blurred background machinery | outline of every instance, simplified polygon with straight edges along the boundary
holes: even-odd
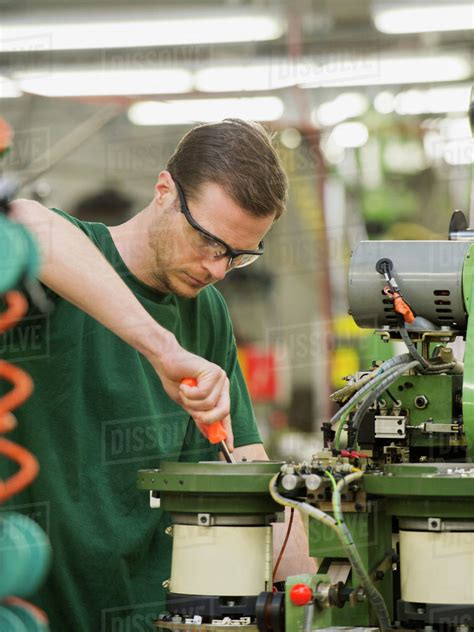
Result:
[[[49,539],[37,522],[28,515],[28,508],[22,507],[23,513],[11,511],[11,505],[6,509],[0,509],[0,629],[5,632],[47,632],[49,628],[46,613],[24,599],[35,592],[41,584],[49,567],[51,553]],[[41,300],[41,290],[34,280],[39,270],[39,254],[33,239],[25,228],[8,220],[8,199],[4,196],[0,201],[0,332],[4,336],[28,312],[28,296]],[[0,434],[6,434],[16,426],[16,420],[12,412],[32,395],[33,385],[30,376],[18,367],[0,359],[0,379],[8,383],[9,389],[0,399]],[[38,473],[39,465],[34,456],[24,448],[0,436],[0,457],[15,462],[16,470],[7,480],[2,480],[0,486],[0,504],[10,500],[32,482]],[[8,151],[13,133],[5,121],[0,119],[0,128],[2,132],[0,155]],[[13,193],[14,187],[0,179],[2,194]]]

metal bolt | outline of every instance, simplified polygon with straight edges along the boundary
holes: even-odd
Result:
[[[442,527],[442,522],[440,518],[434,518],[430,517],[428,520],[428,530],[433,531],[441,531]]]
[[[165,530],[165,534],[169,536],[172,536],[173,534],[173,526],[168,526]]]
[[[428,406],[429,402],[428,398],[424,395],[420,395],[420,396],[415,397],[414,404],[417,409],[424,409]]]
[[[170,579],[168,579],[162,582],[162,587],[166,589],[169,589],[170,585]]]
[[[207,513],[199,513],[197,517],[198,523],[202,526],[210,526],[211,524],[211,514]]]

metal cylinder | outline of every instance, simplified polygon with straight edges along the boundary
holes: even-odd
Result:
[[[464,261],[471,244],[467,242],[457,241],[364,241],[359,243],[352,256],[350,265],[348,294],[350,311],[355,321],[360,327],[376,329],[386,326],[397,326],[396,317],[391,299],[384,294],[383,290],[387,283],[382,275],[376,271],[376,263],[383,258],[390,259],[393,264],[392,271],[403,295],[417,315],[426,319],[438,327],[447,326],[456,330],[465,330],[467,323],[462,288],[462,277]]]

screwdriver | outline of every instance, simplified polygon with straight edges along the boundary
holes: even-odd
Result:
[[[210,424],[200,424],[201,429],[210,443],[215,444],[220,443],[219,447],[228,463],[236,463],[235,459],[225,442],[227,437],[227,433],[222,422],[223,421],[217,421]],[[196,387],[198,381],[194,378],[185,378],[180,382],[189,386]]]

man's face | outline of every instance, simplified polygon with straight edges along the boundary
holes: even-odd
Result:
[[[157,184],[157,219],[150,228],[149,241],[153,258],[153,278],[158,289],[191,298],[196,296],[205,286],[223,279],[228,269],[228,257],[215,258],[202,247],[202,238],[188,222],[181,210],[177,190],[171,178],[162,192]],[[207,183],[202,185],[196,197],[187,200],[189,209],[193,217],[205,230],[219,238],[235,249],[256,250],[273,223],[274,216],[259,218],[252,216],[233,201],[220,186],[214,183]]]

